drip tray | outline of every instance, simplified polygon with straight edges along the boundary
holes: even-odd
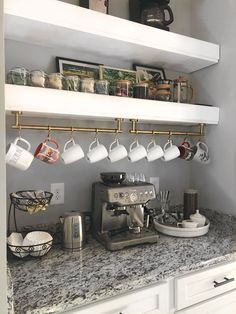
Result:
[[[156,232],[146,228],[143,228],[141,232],[142,233],[137,234],[131,233],[127,231],[114,235],[103,234],[103,235],[100,234],[97,238],[107,249],[113,251],[120,250],[126,247],[140,244],[149,243],[155,243],[157,242],[159,237],[157,233]]]

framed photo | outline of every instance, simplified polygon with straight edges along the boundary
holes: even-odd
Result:
[[[110,86],[114,86],[114,82],[118,80],[128,80],[132,82],[132,83],[136,83],[137,80],[136,75],[136,71],[124,69],[115,68],[111,67],[104,66],[103,69],[103,79],[108,81],[110,84]]]
[[[56,57],[56,61],[57,71],[61,73],[66,76],[71,75],[77,75],[81,77],[85,77],[90,78],[99,79],[99,68],[100,64],[99,64],[77,60],[69,59],[60,57]]]
[[[165,81],[166,77],[165,74],[164,69],[160,68],[154,68],[143,65],[134,64],[133,67],[137,74],[137,82],[147,81],[148,82],[156,82],[161,79],[164,79]]]
[[[103,13],[108,14],[109,2],[109,0],[79,0],[79,5],[82,7],[90,9]]]

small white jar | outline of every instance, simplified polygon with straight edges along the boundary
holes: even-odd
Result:
[[[204,226],[206,222],[206,218],[205,216],[200,214],[198,209],[197,211],[196,209],[196,213],[191,215],[190,216],[190,220],[194,222],[198,223],[198,227],[202,227]]]

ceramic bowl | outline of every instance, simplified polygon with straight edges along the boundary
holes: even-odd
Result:
[[[36,257],[45,255],[51,248],[53,239],[51,235],[49,233],[42,231],[34,231],[27,234],[23,241],[23,246],[29,246],[29,254]]]

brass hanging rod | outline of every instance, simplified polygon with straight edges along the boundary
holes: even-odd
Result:
[[[13,129],[17,129],[24,130],[22,129],[33,130],[41,130],[56,131],[85,132],[107,133],[122,133],[121,124],[122,119],[119,118],[115,119],[116,123],[116,128],[98,128],[68,127],[60,126],[40,125],[29,125],[21,124],[20,121],[20,117],[22,114],[22,112],[12,112],[15,116],[15,122],[12,126]]]
[[[137,129],[137,124],[138,120],[132,119],[131,122],[131,130],[128,131],[132,134],[137,134],[156,135],[164,135],[171,136],[169,135],[178,136],[197,136],[201,137],[204,136],[204,124],[200,124],[199,127],[199,132],[190,132],[172,131],[168,131],[150,130],[145,130]]]

